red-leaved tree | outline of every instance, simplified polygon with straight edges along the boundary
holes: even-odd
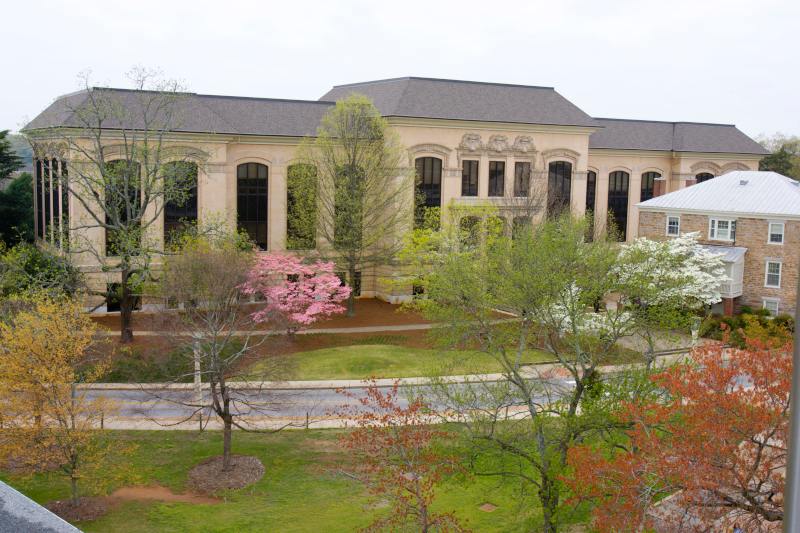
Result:
[[[666,390],[663,402],[626,406],[619,419],[635,421],[627,442],[619,445],[610,456],[597,446],[584,445],[570,451],[569,463],[574,469],[574,475],[566,481],[577,497],[594,500],[593,523],[599,532],[638,532],[642,526],[672,532],[724,531],[736,526],[750,533],[780,530],[786,462],[789,397],[791,381],[792,343],[777,345],[755,340],[744,350],[726,350],[721,344],[707,346],[693,351],[691,363],[674,366],[653,377]]]
[[[468,531],[464,521],[459,521],[452,512],[435,514],[430,508],[435,496],[435,488],[445,475],[464,471],[456,452],[442,444],[457,437],[442,426],[433,424],[427,405],[421,397],[412,398],[403,406],[404,400],[398,397],[400,379],[383,393],[374,379],[364,380],[363,395],[342,389],[335,391],[357,401],[351,406],[332,411],[332,415],[343,418],[352,429],[341,436],[339,442],[350,457],[350,461],[325,470],[331,474],[340,475],[364,485],[369,493],[377,500],[388,500],[391,510],[360,531],[364,533],[383,532],[455,533]]]
[[[281,317],[290,337],[320,320],[325,319],[334,313],[340,313],[346,310],[339,303],[347,298],[351,289],[341,285],[341,281],[333,272],[335,263],[319,261],[309,262],[291,253],[273,252],[258,257],[242,289],[244,294],[254,295],[265,300],[266,305],[252,316],[256,322],[275,322],[277,317]]]

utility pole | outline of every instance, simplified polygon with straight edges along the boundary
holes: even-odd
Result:
[[[789,422],[787,439],[788,453],[786,469],[786,480],[784,492],[782,533],[795,533],[800,532],[800,319],[800,283],[798,283],[798,292],[796,301],[791,392],[790,393]]]

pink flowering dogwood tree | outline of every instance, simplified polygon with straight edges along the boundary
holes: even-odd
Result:
[[[263,298],[265,306],[253,314],[255,322],[269,322],[276,321],[284,323],[289,337],[293,337],[296,333],[305,329],[315,322],[328,318],[331,314],[344,312],[345,308],[338,304],[348,297],[351,289],[341,285],[340,278],[333,273],[334,263],[317,260],[312,263],[304,263],[304,259],[289,253],[274,252],[258,257],[242,289],[243,293]]]

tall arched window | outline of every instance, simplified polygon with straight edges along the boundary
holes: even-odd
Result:
[[[697,183],[701,183],[709,180],[714,178],[715,177],[713,174],[709,173],[700,173],[695,176],[696,182]]]
[[[592,242],[594,235],[594,214],[596,203],[596,194],[597,176],[595,171],[587,171],[587,184],[586,207],[586,216],[589,218],[586,238],[587,242]]]
[[[106,162],[104,170],[106,224],[110,225],[120,223],[127,228],[135,227],[135,222],[127,226],[131,216],[135,220],[141,218],[141,166],[138,162],[121,159]],[[105,253],[109,256],[117,255],[121,252],[129,252],[136,243],[132,242],[121,242],[119,237],[127,237],[136,238],[131,230],[129,235],[118,236],[115,230],[106,229],[106,246]]]
[[[640,201],[646,201],[651,199],[654,197],[654,193],[655,179],[660,178],[662,174],[655,172],[647,172],[642,174],[641,191]]]
[[[619,235],[620,241],[625,241],[627,236],[627,225],[629,186],[629,173],[622,171],[617,171],[609,173],[609,182],[608,205],[615,228]]]
[[[245,231],[261,250],[268,250],[268,166],[258,163],[246,163],[237,166],[237,205],[238,227],[241,231]]]
[[[36,210],[37,234],[39,238],[44,239],[44,192],[43,161],[37,158],[35,166],[36,196]]]
[[[316,188],[308,195],[294,193],[298,182],[312,181],[316,185],[317,168],[315,166],[301,163],[297,163],[287,167],[287,249],[294,250],[312,250],[316,248]],[[312,224],[303,223],[312,220]]]
[[[170,243],[173,235],[180,230],[182,226],[189,226],[197,222],[198,216],[198,165],[188,161],[165,163],[163,170],[164,179],[173,184],[181,192],[179,199],[174,199],[166,203],[164,210],[164,240],[166,246]]]
[[[60,228],[61,214],[60,210],[61,206],[60,189],[60,183],[59,162],[56,158],[52,158],[50,167],[51,175],[52,216],[51,223],[55,238],[54,239],[56,246],[60,246]]]
[[[568,210],[570,205],[572,164],[568,162],[560,161],[549,163],[548,194],[548,216],[557,216]]]
[[[486,231],[487,235],[495,239],[504,237],[506,233],[506,221],[505,217],[499,216],[491,216],[486,221]]]
[[[420,179],[418,185],[418,189],[424,197],[424,206],[430,208],[441,207],[442,162],[441,159],[433,157],[422,157],[415,160],[416,171]]]

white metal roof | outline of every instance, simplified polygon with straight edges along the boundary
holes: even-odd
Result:
[[[722,246],[714,245],[700,245],[710,252],[717,254],[721,253],[725,254],[722,258],[722,262],[734,262],[745,254],[749,250],[745,247]]]
[[[676,211],[692,211],[739,214],[766,217],[800,217],[800,183],[792,179],[774,172],[748,171],[734,171],[698,184],[637,204],[638,209],[645,211],[671,210]]]

